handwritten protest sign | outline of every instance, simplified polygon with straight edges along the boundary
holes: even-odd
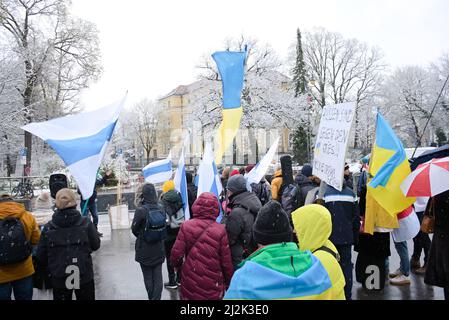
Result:
[[[324,106],[314,151],[313,170],[313,174],[317,176],[328,184],[341,191],[343,182],[344,168],[345,159],[350,131],[355,111],[355,102]]]

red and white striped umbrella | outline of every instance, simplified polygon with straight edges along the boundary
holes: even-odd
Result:
[[[434,159],[420,165],[405,179],[401,185],[401,189],[406,197],[434,196],[443,192],[449,190],[449,157]]]

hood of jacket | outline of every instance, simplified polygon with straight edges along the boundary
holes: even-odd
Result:
[[[304,175],[300,173],[296,176],[295,181],[298,185],[300,188],[306,186],[316,186],[309,178]]]
[[[307,205],[296,210],[292,214],[292,219],[299,243],[300,250],[309,250],[313,252],[319,248],[325,246],[333,250],[335,247],[329,239],[332,231],[332,224],[331,215],[327,209],[323,206],[315,204]]]
[[[22,204],[17,203],[12,201],[3,201],[1,202],[0,203],[0,219],[11,218],[15,218],[20,219],[22,216],[26,211]]]
[[[73,208],[66,208],[68,209],[59,210],[61,209],[56,210],[52,217],[52,222],[56,225],[62,228],[66,228],[74,225],[78,223],[82,217],[80,213],[77,209]]]
[[[253,215],[257,215],[257,214],[262,206],[260,201],[258,197],[253,193],[248,191],[244,191],[244,192],[237,194],[233,194],[229,199],[230,203],[229,201],[228,207],[232,209],[232,208],[241,206],[247,208]]]
[[[158,202],[156,189],[155,188],[153,184],[145,184],[142,189],[142,196],[143,202],[151,204],[155,204]]]
[[[175,190],[169,190],[169,191],[163,194],[162,197],[164,201],[172,203],[176,203],[180,201],[180,197],[179,193]]]
[[[220,211],[219,204],[218,200],[214,194],[208,192],[204,192],[196,199],[192,206],[193,216],[198,219],[214,220],[215,221],[219,215]]]

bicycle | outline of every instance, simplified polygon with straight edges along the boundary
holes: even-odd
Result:
[[[32,199],[34,196],[34,191],[32,186],[29,182],[25,182],[21,181],[17,186],[12,189],[12,196],[15,198],[23,198]]]

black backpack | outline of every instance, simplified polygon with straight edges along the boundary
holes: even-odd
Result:
[[[282,208],[289,214],[291,213],[299,207],[299,202],[302,197],[301,191],[299,186],[293,183],[286,185],[282,188],[281,186],[281,191],[280,196]]]
[[[252,191],[259,199],[262,205],[262,206],[269,202],[271,199],[271,194],[266,185],[264,182],[261,182],[257,183],[252,183],[251,186]]]
[[[90,261],[89,257],[91,252],[88,234],[88,226],[89,222],[87,218],[82,218],[77,224],[69,228],[61,228],[57,226],[51,221],[48,224],[47,239],[48,237],[48,270],[53,278],[67,278],[68,276],[66,271],[68,266],[77,266],[81,275],[85,275],[90,267],[89,262]]]
[[[0,265],[8,265],[21,262],[27,259],[31,254],[32,250],[30,242],[26,238],[24,226],[20,219],[14,218],[8,218],[0,220]]]
[[[147,243],[152,243],[164,240],[167,236],[167,226],[166,215],[161,208],[156,210],[150,208],[146,206],[143,206],[147,211],[145,229],[144,228],[143,238]]]

